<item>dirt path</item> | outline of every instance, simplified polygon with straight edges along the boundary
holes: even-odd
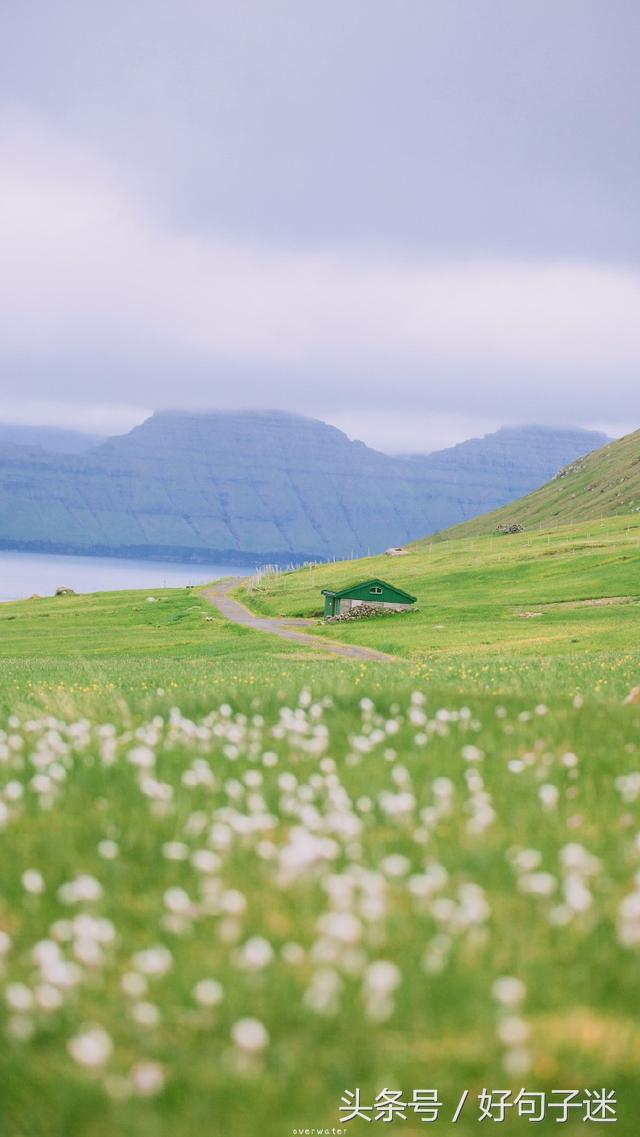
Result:
[[[229,594],[240,583],[237,579],[220,582],[202,590],[202,594],[226,619],[262,632],[267,632],[291,641],[345,658],[382,662],[392,662],[395,658],[379,651],[361,646],[343,643],[293,629],[302,622],[284,618],[272,618],[257,616]],[[306,624],[314,624],[312,620]]]

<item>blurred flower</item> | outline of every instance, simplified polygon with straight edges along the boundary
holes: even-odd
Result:
[[[193,995],[196,1002],[203,1007],[213,1007],[218,1005],[224,998],[224,993],[222,985],[216,980],[212,978],[200,980],[195,986],[193,990]]]
[[[156,945],[137,953],[132,958],[132,965],[143,974],[152,977],[158,977],[167,974],[173,966],[173,958],[171,952],[163,945]]]
[[[507,1007],[514,1007],[520,1005],[524,999],[526,994],[526,988],[524,983],[520,980],[511,976],[502,976],[495,981],[492,987],[492,994],[494,999],[499,1003]]]
[[[267,966],[273,960],[274,954],[272,946],[264,937],[254,936],[247,940],[238,953],[238,961],[241,966],[248,970],[260,970]]]
[[[254,1018],[249,1017],[238,1020],[231,1029],[231,1036],[234,1043],[239,1050],[252,1054],[257,1054],[266,1048],[269,1042],[269,1034],[263,1023]]]
[[[135,1093],[143,1097],[152,1097],[161,1092],[165,1084],[165,1074],[164,1069],[159,1063],[152,1061],[142,1061],[135,1064],[130,1071],[130,1081]]]
[[[112,1054],[113,1044],[109,1035],[101,1026],[92,1026],[84,1028],[69,1040],[67,1047],[69,1053],[73,1060],[79,1064],[91,1068],[99,1067],[104,1064]]]
[[[559,798],[559,790],[553,783],[545,783],[539,787],[538,794],[540,800],[544,808],[550,810],[554,809],[557,805]]]
[[[34,869],[29,869],[24,872],[21,879],[24,890],[32,894],[39,894],[43,892],[45,888],[45,882],[40,872]]]

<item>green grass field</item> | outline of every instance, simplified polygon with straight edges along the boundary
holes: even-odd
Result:
[[[188,590],[107,594],[0,605],[0,1132],[8,1137],[279,1137],[299,1129],[477,1134],[494,1122],[477,1120],[483,1087],[548,1093],[547,1116],[533,1132],[579,1134],[602,1129],[573,1107],[562,1125],[557,1090],[615,1090],[620,1137],[636,1135],[640,1118],[638,986],[640,935],[640,704],[623,701],[640,678],[638,521],[630,518],[533,535],[416,546],[408,557],[320,567],[270,579],[244,599],[261,612],[307,615],[319,610],[319,588],[374,574],[399,582],[419,597],[419,611],[348,627],[318,628],[319,652],[228,624],[199,596]],[[404,1118],[340,1121],[341,1096],[358,1088],[367,1107],[385,1087],[404,1091]],[[319,656],[327,634],[394,652],[397,663],[360,664]],[[439,1120],[425,1124],[410,1102],[418,1089],[439,1090]],[[502,1129],[524,1135],[532,1123],[511,1104]],[[454,1128],[452,1116],[465,1088],[470,1095]]]
[[[255,610],[268,615],[321,616],[323,587],[342,587],[363,578],[379,576],[403,587],[418,598],[415,612],[343,625],[318,627],[319,633],[381,649],[414,661],[433,663],[447,655],[489,660],[512,655],[518,657],[569,656],[591,651],[626,653],[637,642],[640,630],[640,517],[624,517],[511,536],[488,536],[444,543],[424,541],[411,546],[407,555],[396,559],[382,556],[268,576],[242,599]]]

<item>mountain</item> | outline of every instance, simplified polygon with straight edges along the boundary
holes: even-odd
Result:
[[[636,431],[570,463],[560,470],[553,479],[534,492],[502,508],[450,529],[439,535],[446,538],[457,538],[495,532],[499,526],[520,525],[527,529],[575,523],[623,514],[640,513],[640,431]]]
[[[248,563],[256,560],[281,562],[361,555],[406,542],[477,515],[534,488],[558,469],[605,439],[584,431],[549,431],[538,427],[502,432],[421,458],[401,459],[380,454],[321,421],[276,411],[156,414],[131,431],[82,453],[54,454],[36,447],[0,441],[0,547],[55,551]]]
[[[408,459],[437,481],[440,493],[448,500],[454,501],[462,495],[463,507],[468,516],[494,509],[508,501],[520,498],[549,479],[568,462],[597,448],[610,440],[601,432],[573,429],[530,426],[526,427],[505,427],[480,439],[472,439],[441,451],[422,456],[414,455]]]
[[[42,426],[30,426],[0,423],[0,442],[8,442],[18,445],[34,447],[41,447],[45,450],[57,453],[80,453],[88,450],[99,444],[104,439],[101,435],[83,433],[75,430]]]

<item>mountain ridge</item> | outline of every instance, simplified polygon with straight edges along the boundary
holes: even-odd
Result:
[[[162,411],[125,434],[109,439],[81,453],[62,454],[0,441],[0,547],[43,551],[247,563],[257,560],[285,563],[362,555],[407,542],[493,508],[539,485],[562,465],[585,453],[605,437],[591,432],[542,428],[510,428],[441,452],[410,459],[393,458],[347,437],[341,430],[318,420],[281,411],[230,411],[202,414]]]
[[[39,426],[0,422],[0,443],[6,442],[21,446],[38,447],[50,452],[67,454],[82,453],[99,445],[105,436],[67,428]]]
[[[436,536],[444,539],[456,539],[496,531],[500,526],[521,525],[526,529],[537,526],[542,528],[640,512],[640,429],[616,440],[609,441],[602,447],[576,459],[559,470],[553,478],[533,492],[496,510],[444,531]]]

